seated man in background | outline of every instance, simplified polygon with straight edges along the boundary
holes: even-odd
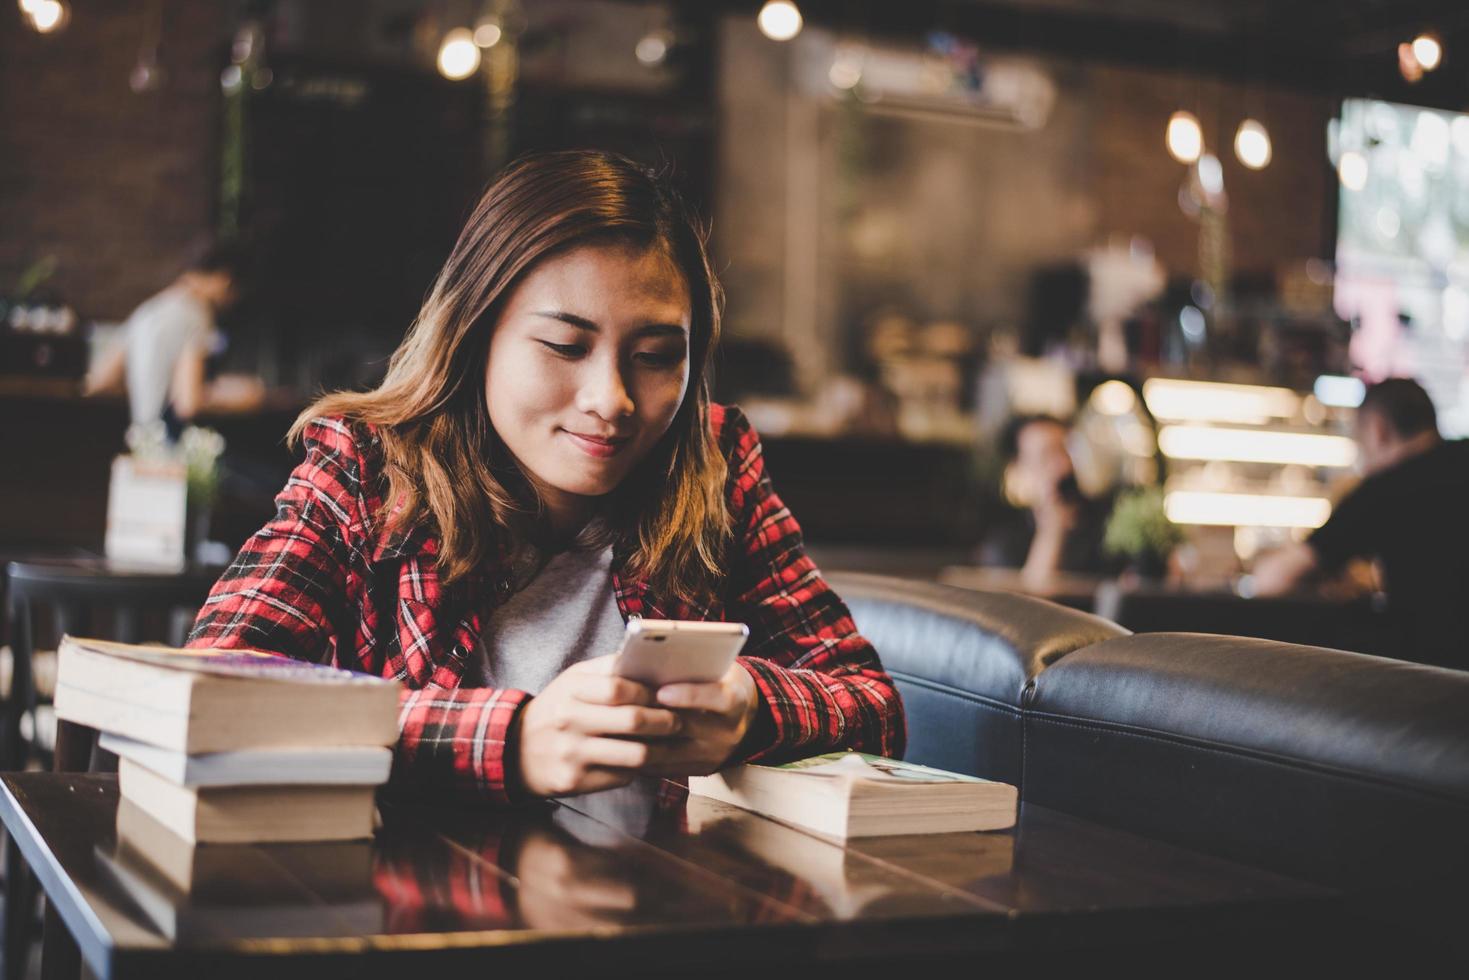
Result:
[[[125,322],[121,339],[88,376],[86,388],[89,395],[126,389],[133,425],[164,422],[170,438],[176,438],[184,423],[203,410],[246,410],[259,406],[265,391],[259,379],[235,377],[206,381],[206,363],[216,342],[216,315],[236,302],[242,257],[232,246],[217,246],[210,248],[166,288],[142,303]]]
[[[1298,587],[1315,573],[1337,573],[1351,558],[1366,557],[1379,560],[1402,658],[1469,670],[1469,441],[1444,441],[1438,432],[1435,409],[1425,390],[1411,379],[1390,379],[1369,387],[1359,410],[1355,429],[1366,479],[1336,506],[1329,520],[1304,542],[1292,544],[1262,557],[1254,570],[1256,595],[1279,595]]]
[[[1068,426],[1055,417],[1032,415],[1014,418],[1001,435],[1001,450],[1007,465],[1004,478],[1004,496],[1021,509],[1000,520],[986,537],[979,554],[981,564],[1020,568],[1023,583],[1030,588],[1044,588],[1059,573],[1097,573],[1103,571],[1101,544],[1107,512],[1106,503],[1085,497],[1078,486],[1073,461],[1067,448]]]

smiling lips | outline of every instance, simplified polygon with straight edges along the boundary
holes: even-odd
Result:
[[[622,450],[630,440],[628,436],[612,437],[605,437],[578,433],[563,429],[562,431],[570,437],[574,445],[587,454],[596,458],[610,458]]]

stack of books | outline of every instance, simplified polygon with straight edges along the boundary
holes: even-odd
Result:
[[[370,837],[373,827],[375,788],[387,779],[397,732],[398,688],[390,681],[256,652],[170,649],[64,637],[60,649],[55,707],[58,718],[100,730],[100,746],[119,756],[120,819],[134,808],[188,846],[192,844],[348,840]]]

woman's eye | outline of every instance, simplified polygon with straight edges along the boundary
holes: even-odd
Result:
[[[548,341],[542,340],[538,342],[557,355],[562,357],[571,358],[580,357],[586,352],[586,348],[582,345],[578,344],[560,344]]]
[[[641,363],[655,367],[672,367],[682,362],[684,356],[683,351],[669,352],[645,351],[634,354],[634,358]]]

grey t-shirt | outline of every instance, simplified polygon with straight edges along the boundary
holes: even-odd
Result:
[[[573,550],[556,553],[530,582],[494,611],[486,623],[478,650],[480,673],[484,686],[522,690],[538,695],[564,669],[580,661],[617,652],[625,625],[617,606],[612,585],[612,550],[610,546],[598,551]],[[472,666],[466,677],[475,677]]]

